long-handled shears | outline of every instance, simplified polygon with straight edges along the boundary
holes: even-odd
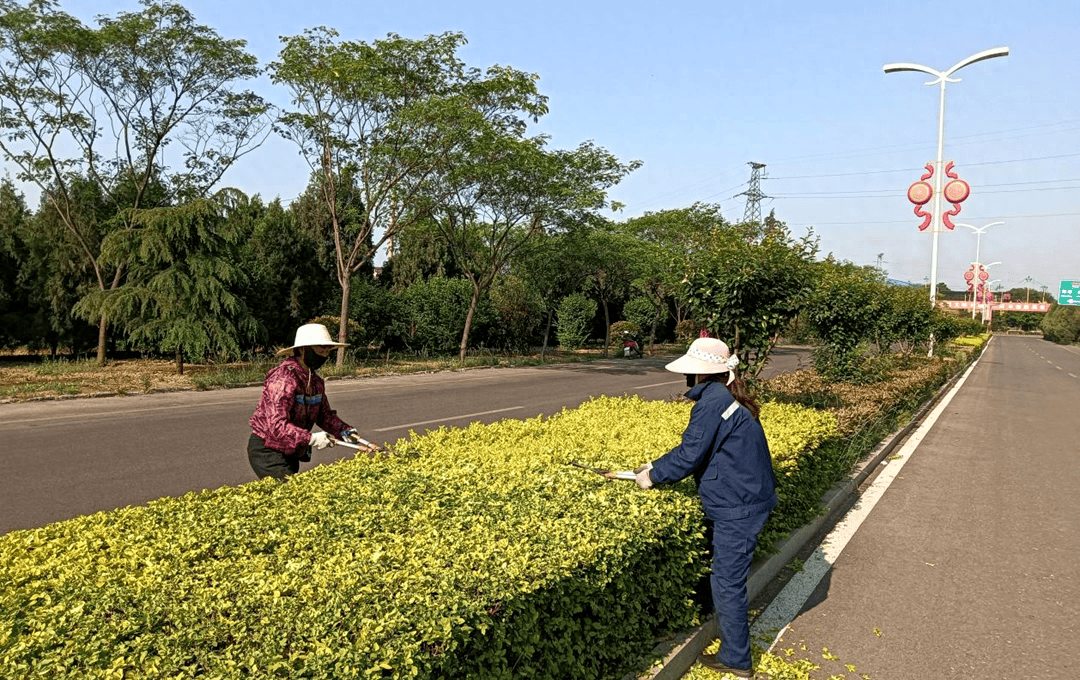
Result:
[[[632,471],[614,471],[596,468],[588,466],[576,461],[569,461],[568,464],[591,471],[609,479],[635,480],[637,475]]]
[[[377,445],[362,438],[357,437],[359,444],[348,442],[338,439],[334,439],[334,445],[338,446],[342,446],[371,454],[381,453],[388,454],[396,453],[394,451]]]

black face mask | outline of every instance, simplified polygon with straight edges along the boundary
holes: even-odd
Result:
[[[310,347],[305,347],[303,357],[304,364],[309,368],[316,371],[324,365],[328,358],[328,356],[322,356],[317,353]]]

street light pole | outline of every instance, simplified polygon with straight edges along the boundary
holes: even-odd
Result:
[[[930,303],[932,308],[936,306],[936,298],[938,247],[938,236],[940,232],[943,168],[945,93],[946,82],[960,82],[960,78],[949,78],[952,74],[966,66],[987,59],[1009,55],[1009,48],[1004,46],[986,50],[972,55],[962,60],[944,72],[923,65],[911,63],[892,63],[884,65],[883,69],[885,73],[905,71],[916,71],[926,73],[937,78],[925,85],[940,84],[937,156],[934,175],[935,179],[933,202],[931,277],[930,284]],[[931,337],[930,354],[933,355],[933,337]]]
[[[983,316],[984,321],[990,330],[992,321],[991,314],[992,311],[991,306],[993,298],[993,292],[991,291],[990,295],[991,297],[989,302],[987,301],[984,288],[984,295],[983,302],[985,310]],[[995,279],[986,283],[987,290],[992,284],[1001,282],[1001,279]]]
[[[957,226],[962,226],[971,229],[976,233],[977,237],[976,257],[973,263],[981,266],[980,255],[981,236],[989,227],[1005,223],[1001,221],[998,221],[987,224],[980,228],[975,227],[969,224],[959,223],[953,223]],[[975,319],[975,306],[973,303],[972,308],[972,319]]]
[[[981,236],[989,227],[1005,223],[1001,221],[998,221],[987,224],[980,228],[977,228],[969,224],[959,223],[953,223],[957,226],[965,227],[973,230],[977,235],[977,245],[975,262],[981,265],[980,255]]]

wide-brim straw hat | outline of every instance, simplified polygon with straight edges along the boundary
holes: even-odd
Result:
[[[277,355],[291,354],[293,350],[300,347],[313,346],[320,346],[343,347],[349,344],[334,341],[331,337],[326,327],[321,324],[306,324],[297,329],[293,346],[284,348],[276,352]]]
[[[665,366],[666,370],[677,373],[695,375],[710,375],[731,372],[739,363],[738,355],[732,355],[726,343],[718,339],[712,338],[699,338],[694,340],[688,349],[686,354]]]

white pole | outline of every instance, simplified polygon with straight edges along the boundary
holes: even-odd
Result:
[[[956,226],[960,226],[968,228],[975,232],[977,236],[977,240],[976,257],[973,264],[977,265],[981,265],[980,255],[981,247],[981,236],[989,227],[1005,223],[1001,221],[995,221],[980,227],[974,227],[973,225],[962,223],[955,223]],[[971,317],[974,321],[975,315],[975,305],[973,300],[971,313]]]
[[[987,59],[1009,55],[1009,47],[998,47],[989,49],[969,56],[942,72],[923,65],[911,63],[891,63],[883,66],[884,73],[903,71],[916,71],[934,75],[938,79],[925,84],[930,85],[940,83],[938,142],[935,177],[933,216],[933,240],[930,285],[930,302],[933,309],[936,305],[936,298],[938,246],[938,237],[940,230],[939,222],[942,218],[941,203],[941,195],[943,168],[945,89],[946,82],[959,82],[959,79],[950,79],[951,75],[965,66]],[[934,349],[934,338],[931,333],[928,357],[932,357]]]

